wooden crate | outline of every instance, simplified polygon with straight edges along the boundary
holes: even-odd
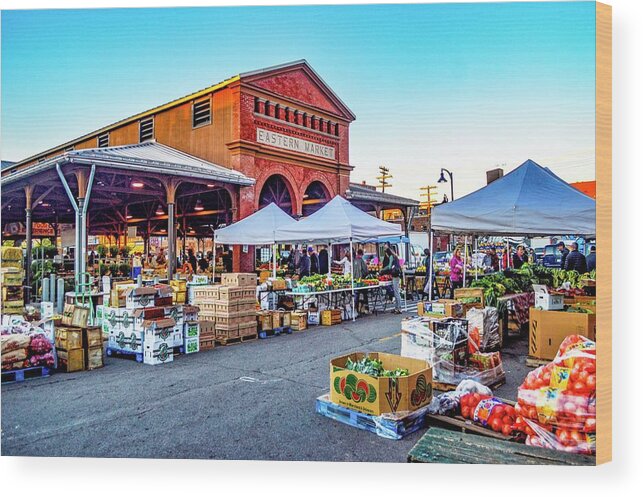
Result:
[[[200,337],[199,341],[199,345],[200,351],[211,350],[215,348],[215,340],[214,336],[210,338],[205,339]]]
[[[257,314],[258,325],[259,329],[263,331],[272,330],[273,328],[273,320],[272,315],[270,311],[263,311]]]
[[[220,285],[202,285],[191,287],[191,291],[193,295],[194,301],[195,303],[200,302],[206,300],[215,300],[219,299],[219,291]]]
[[[83,371],[85,368],[84,351],[81,347],[80,349],[67,350],[57,349],[58,363],[58,369],[67,372]]]
[[[96,326],[92,327],[88,327],[83,329],[82,338],[83,336],[83,348],[86,350],[97,347],[102,347],[103,341],[102,331],[100,326]]]
[[[329,309],[321,311],[321,324],[325,326],[329,326],[333,325],[340,324],[342,320],[341,317],[341,310],[337,309]]]
[[[285,327],[291,327],[291,312],[287,311],[279,311],[282,315],[282,326]]]
[[[85,370],[91,370],[103,367],[104,364],[103,359],[103,349],[102,345],[88,348],[85,354]]]
[[[64,326],[55,328],[54,335],[54,339],[55,347],[64,350],[70,350],[83,349],[83,328],[69,327]],[[102,337],[101,339],[101,345],[102,343]]]
[[[475,303],[471,303],[465,304],[465,313],[470,308],[484,308],[485,299],[484,298],[484,290],[481,288],[456,288],[454,291],[454,300],[469,299],[475,299],[478,301]]]
[[[221,275],[221,281],[222,285],[234,287],[250,287],[248,286],[257,287],[257,275],[253,273],[225,273]]]
[[[244,289],[241,287],[234,287],[221,286],[219,289],[219,293],[218,300],[223,300],[231,302],[238,301],[244,297]],[[254,289],[253,292],[254,295]]]
[[[303,331],[307,329],[307,324],[308,316],[307,312],[295,311],[290,314],[290,326],[293,330],[298,331]]]
[[[282,319],[283,315],[278,311],[273,311],[272,313],[271,311],[272,323],[272,327],[273,329],[277,328],[281,328],[283,326],[283,322]]]
[[[238,334],[239,336],[243,336],[256,335],[257,333],[257,325],[256,321],[252,323],[241,324],[239,325]]]
[[[225,315],[233,315],[240,311],[238,302],[232,302],[223,300],[219,300],[215,301],[214,308],[215,312]]]

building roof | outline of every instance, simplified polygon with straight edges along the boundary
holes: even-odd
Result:
[[[33,155],[13,164],[19,166],[47,155],[64,148],[66,148],[95,136],[108,132],[116,128],[155,114],[200,97],[221,89],[244,78],[254,78],[263,74],[287,69],[291,67],[301,66],[311,74],[315,76],[324,87],[327,92],[345,111],[355,119],[354,114],[350,110],[332,90],[312,68],[304,58],[296,61],[247,72],[234,76],[215,84],[166,103],[152,108],[125,118],[46,150]]]
[[[207,161],[151,140],[140,144],[69,151],[18,171],[3,174],[1,184],[5,185],[52,168],[59,164],[70,163],[92,165],[142,172],[159,173],[176,176],[192,176],[202,179],[224,182],[244,186],[251,186],[255,180],[246,176],[241,173]]]
[[[416,200],[378,191],[373,186],[361,184],[350,183],[349,188],[346,193],[346,198],[352,201],[369,202],[389,206],[387,205],[405,206],[409,207],[418,206],[420,202]]]
[[[16,162],[12,161],[8,161],[2,160],[1,162],[1,166],[0,170],[4,170],[16,164]]]

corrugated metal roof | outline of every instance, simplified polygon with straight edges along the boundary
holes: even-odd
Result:
[[[139,144],[101,148],[75,150],[30,166],[13,174],[3,175],[2,184],[10,183],[18,179],[33,175],[53,167],[58,163],[95,164],[100,167],[109,167],[137,171],[152,172],[176,176],[185,176],[218,181],[245,186],[253,185],[255,180],[239,172],[201,159],[168,146],[152,141]]]
[[[372,202],[383,204],[392,204],[406,206],[419,206],[419,201],[375,190],[367,186],[351,183],[346,193],[346,197],[350,200]]]

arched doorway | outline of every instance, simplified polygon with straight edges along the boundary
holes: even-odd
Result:
[[[259,209],[265,207],[271,203],[274,203],[286,212],[292,215],[295,214],[292,200],[291,191],[284,177],[280,175],[271,175],[265,182],[261,190],[259,198]]]
[[[313,181],[308,186],[305,191],[303,198],[303,216],[308,216],[317,211],[330,200],[330,195],[324,184],[320,181]]]

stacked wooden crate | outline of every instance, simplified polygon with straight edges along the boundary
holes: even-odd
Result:
[[[321,312],[321,324],[324,326],[330,326],[340,324],[342,320],[341,315],[341,309],[327,309],[322,311]]]
[[[257,334],[256,307],[256,296],[257,276],[252,273],[228,273],[222,275],[222,285],[219,290],[219,297],[217,302],[216,319],[217,334],[230,338],[239,337],[249,337]]]
[[[199,346],[200,350],[212,350],[215,346],[216,333],[215,328],[215,321],[200,320],[199,323],[200,330],[199,331]]]
[[[169,283],[172,289],[172,303],[177,304],[186,304],[187,288],[187,281],[180,279],[176,280],[170,280]]]
[[[23,287],[22,288],[24,276],[22,257],[22,249],[18,247],[1,247],[1,267],[0,271],[1,299],[1,308],[2,314],[22,314],[24,306]]]
[[[58,360],[58,369],[67,372],[71,372],[96,369],[103,366],[103,344],[101,327],[88,327],[60,326],[55,328],[54,339]]]
[[[308,313],[305,311],[292,311],[290,314],[290,326],[293,331],[303,331],[307,329]]]

